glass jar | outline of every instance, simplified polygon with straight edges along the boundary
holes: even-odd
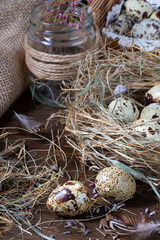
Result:
[[[75,79],[77,71],[77,66],[75,70],[74,63],[78,60],[83,59],[88,51],[93,50],[97,42],[96,31],[92,14],[89,7],[81,3],[78,4],[76,8],[76,13],[78,18],[82,12],[82,8],[85,15],[84,20],[77,23],[73,23],[71,27],[68,23],[64,24],[56,23],[51,21],[47,22],[44,18],[44,14],[46,16],[46,8],[44,13],[44,7],[48,3],[47,11],[50,13],[52,9],[49,8],[51,0],[50,1],[37,5],[31,10],[30,23],[25,41],[26,63],[28,68],[30,84],[30,89],[35,99],[44,104],[55,107],[63,107],[63,100],[65,96],[62,89],[66,83]]]

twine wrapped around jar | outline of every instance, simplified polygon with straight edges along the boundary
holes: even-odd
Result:
[[[28,68],[37,78],[37,80],[41,79],[45,79],[55,81],[60,81],[73,79],[76,76],[77,72],[78,61],[82,60],[85,58],[86,54],[90,54],[95,50],[99,48],[102,43],[101,37],[99,32],[97,28],[97,31],[95,44],[81,53],[73,54],[69,55],[69,54],[66,55],[50,54],[40,51],[37,50],[28,45],[27,34],[25,37],[25,58],[26,64]]]

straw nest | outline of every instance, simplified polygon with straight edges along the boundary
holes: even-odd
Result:
[[[136,135],[133,131],[135,126],[135,122],[128,124],[124,124],[118,121],[108,112],[107,107],[110,102],[116,97],[113,93],[115,87],[119,84],[127,86],[128,90],[124,97],[134,100],[140,112],[145,104],[145,92],[153,86],[159,83],[160,67],[160,58],[158,54],[135,50],[133,46],[130,50],[124,49],[105,48],[95,52],[91,55],[86,56],[86,58],[80,65],[77,78],[69,89],[65,89],[68,93],[65,101],[67,105],[65,128],[65,132],[68,143],[78,152],[82,165],[87,165],[93,170],[98,171],[106,166],[115,165],[125,169],[137,178],[149,184],[160,198],[158,190],[160,175],[160,167],[159,163],[160,149],[160,140],[148,140]]]

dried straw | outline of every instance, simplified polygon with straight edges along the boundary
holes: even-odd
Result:
[[[159,165],[160,147],[160,141],[147,140],[133,134],[134,123],[125,125],[115,120],[111,114],[107,111],[107,106],[114,97],[113,91],[118,84],[126,85],[129,90],[125,97],[133,99],[140,110],[144,107],[145,101],[144,99],[145,93],[150,87],[160,82],[159,80],[160,70],[160,58],[153,53],[149,53],[141,51],[135,51],[133,47],[131,50],[123,49],[124,51],[107,48],[105,48],[91,56],[88,55],[80,67],[77,79],[69,90],[67,88],[68,95],[66,99],[68,106],[68,111],[66,111],[66,123],[65,128],[67,141],[78,153],[82,164],[87,165],[91,168],[96,171],[113,164],[121,167],[127,170],[137,178],[149,184],[160,199],[160,196],[156,188],[160,183],[160,169]]]
[[[68,174],[69,179],[71,177],[66,168],[74,156],[74,152],[71,151],[65,154],[61,147],[61,134],[57,135],[56,141],[59,143],[57,145],[54,138],[49,139],[39,133],[28,130],[29,122],[33,123],[33,119],[27,116],[26,117],[28,122],[26,126],[24,123],[24,128],[14,128],[0,129],[1,133],[0,135],[2,151],[0,151],[0,167],[2,171],[0,176],[1,184],[0,207],[0,235],[16,226],[20,229],[20,233],[10,238],[10,240],[24,238],[23,233],[30,235],[34,232],[41,238],[49,240],[54,239],[54,238],[47,236],[48,232],[53,230],[53,225],[55,222],[57,228],[57,223],[61,224],[67,220],[60,218],[42,221],[41,214],[42,207],[45,205],[46,199],[55,186],[59,184],[59,178],[64,176],[64,172]],[[78,222],[73,228],[84,235],[87,230],[83,222],[92,220],[104,217],[104,215],[100,214],[92,218],[68,219],[72,222]],[[116,205],[117,209],[115,208],[115,204],[109,203],[105,200],[105,205],[100,200],[99,204],[96,200],[93,200],[88,211],[90,215],[91,209],[93,209],[106,206],[106,201],[108,205],[107,207],[108,213],[117,211],[119,208],[121,203]],[[38,208],[40,212],[40,220],[33,225],[34,214],[36,211],[36,217]],[[76,170],[72,170],[72,172],[76,172],[74,178],[79,179],[79,171],[78,166],[75,161]],[[20,114],[21,119],[20,123],[24,119],[24,115]],[[60,159],[59,168],[56,170],[59,161]],[[67,161],[67,156],[69,156],[69,161]],[[43,143],[43,149],[42,146],[42,141]],[[53,136],[52,131],[51,134]]]
[[[40,232],[37,227],[32,226],[32,220],[34,217],[34,212],[37,207],[43,204],[45,205],[46,199],[50,193],[59,183],[59,179],[63,174],[67,165],[67,159],[66,155],[61,148],[60,143],[56,144],[53,137],[49,139],[38,133],[34,133],[28,130],[19,128],[10,128],[6,129],[0,129],[1,132],[0,137],[1,141],[0,162],[0,170],[1,168],[0,177],[1,188],[0,201],[0,234],[2,234],[6,231],[10,230],[15,224],[22,232],[25,231],[26,226],[29,227],[28,232],[29,234],[31,229],[44,239],[51,239]],[[62,160],[62,166],[58,167],[58,159]],[[43,141],[43,149],[41,149],[41,145],[38,144]],[[22,131],[26,134],[20,136],[20,131]],[[53,136],[52,131],[51,134]]]

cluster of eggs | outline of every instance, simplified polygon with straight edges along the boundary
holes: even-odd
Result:
[[[147,92],[145,97],[146,99],[147,106],[143,108],[140,114],[140,115],[139,119],[135,122],[134,132],[139,133],[139,135],[147,139],[160,139],[160,84],[153,86],[148,92]]]
[[[67,182],[59,186],[52,191],[47,200],[47,208],[53,212],[60,216],[67,217],[73,217],[81,214],[88,210],[91,205],[92,201],[89,196],[87,187],[83,183],[79,181],[67,181]],[[108,200],[115,201],[127,200],[129,198],[135,193],[136,189],[136,182],[133,176],[124,170],[114,166],[112,167],[107,167],[101,170],[97,175],[95,181],[95,185],[96,189],[100,196],[101,196]]]
[[[148,2],[145,0],[126,0],[124,4],[124,8],[118,18],[113,21],[110,26],[113,32],[118,34],[121,35],[125,35],[131,31],[133,37],[136,38],[143,38],[149,40],[153,40],[160,39],[160,10],[154,11],[152,5]]]
[[[136,105],[132,100],[121,97],[114,100],[108,105],[108,110],[115,118],[124,123],[128,123],[133,122],[137,125],[134,129],[135,132],[140,133],[141,136],[151,139],[156,138],[160,138],[160,84],[153,86],[145,95],[147,106],[143,108],[140,113]],[[59,186],[52,191],[48,198],[47,203],[47,208],[57,214],[61,216],[69,217],[73,217],[81,214],[88,210],[92,204],[92,200],[89,195],[87,187],[83,183],[79,181],[67,181],[67,182]],[[136,182],[134,178],[131,174],[120,168],[115,166],[103,168],[97,175],[95,181],[95,185],[96,189],[100,196],[101,196],[108,200],[115,201],[124,201],[133,196],[136,191]],[[139,119],[137,119],[139,115]]]
[[[135,103],[130,99],[126,99],[123,97],[119,97],[115,99],[108,105],[108,109],[109,113],[111,113],[115,120],[121,121],[125,124],[129,123],[134,122],[133,127],[133,132],[147,139],[155,139],[160,138],[160,84],[153,86],[148,92],[147,92],[145,97],[147,106],[144,107],[140,113]]]

